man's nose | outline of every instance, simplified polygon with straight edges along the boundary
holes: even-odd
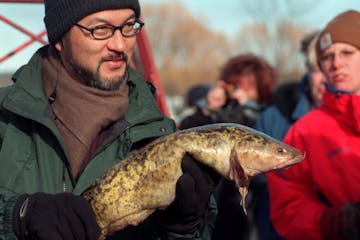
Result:
[[[113,33],[115,34],[109,39],[108,45],[109,49],[114,50],[112,51],[123,52],[125,50],[125,46],[126,46],[125,40],[120,31],[121,30],[117,30]]]

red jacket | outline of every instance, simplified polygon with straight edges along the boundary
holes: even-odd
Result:
[[[287,239],[322,239],[320,233],[320,216],[327,207],[337,208],[348,202],[360,202],[360,96],[345,94],[338,94],[326,92],[323,101],[323,106],[310,112],[296,122],[290,129],[284,139],[285,142],[302,150],[305,154],[305,159],[299,164],[287,170],[267,174],[270,194],[271,219],[278,232]]]

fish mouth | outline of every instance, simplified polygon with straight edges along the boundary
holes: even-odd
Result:
[[[277,164],[273,166],[269,166],[268,168],[263,169],[252,167],[253,168],[247,167],[244,169],[248,177],[253,177],[263,173],[276,171],[279,170],[288,169],[302,161],[304,159],[305,155],[296,155],[296,156],[290,159],[284,159],[280,162]]]
[[[305,155],[304,153],[304,155],[296,156],[286,161],[281,162],[275,166],[272,170],[288,169],[295,165],[299,163],[304,159]]]

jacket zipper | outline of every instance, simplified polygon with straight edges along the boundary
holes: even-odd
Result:
[[[66,177],[65,175],[66,169],[65,165],[63,163],[62,174],[62,190],[63,192],[67,192]]]

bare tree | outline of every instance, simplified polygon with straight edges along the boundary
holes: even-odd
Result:
[[[279,82],[299,79],[304,71],[304,60],[300,50],[300,44],[303,37],[308,33],[313,31],[312,26],[305,26],[298,23],[314,10],[319,2],[307,0],[302,1],[288,0],[274,0],[268,1],[255,0],[251,1],[242,1],[242,10],[251,20],[251,24],[244,25],[237,35],[234,39],[236,48],[238,52],[251,52],[262,56],[270,62],[276,68],[279,78]],[[241,42],[241,44],[236,44],[236,42]]]
[[[244,26],[235,39],[235,42],[242,43],[237,45],[237,51],[241,53],[248,52],[261,56],[268,60],[277,71],[279,83],[280,82],[299,79],[304,70],[304,60],[299,50],[301,40],[308,32],[308,30],[292,24],[288,22],[279,22],[273,34],[268,28],[262,24],[250,24]]]
[[[219,69],[229,55],[231,48],[228,41],[224,35],[212,31],[205,23],[198,20],[191,16],[185,7],[180,2],[173,2],[169,3],[163,3],[155,5],[143,5],[143,16],[148,28],[148,33],[161,80],[168,95],[181,94],[185,94],[189,87],[195,84],[202,83],[212,83],[217,79],[218,75]]]

